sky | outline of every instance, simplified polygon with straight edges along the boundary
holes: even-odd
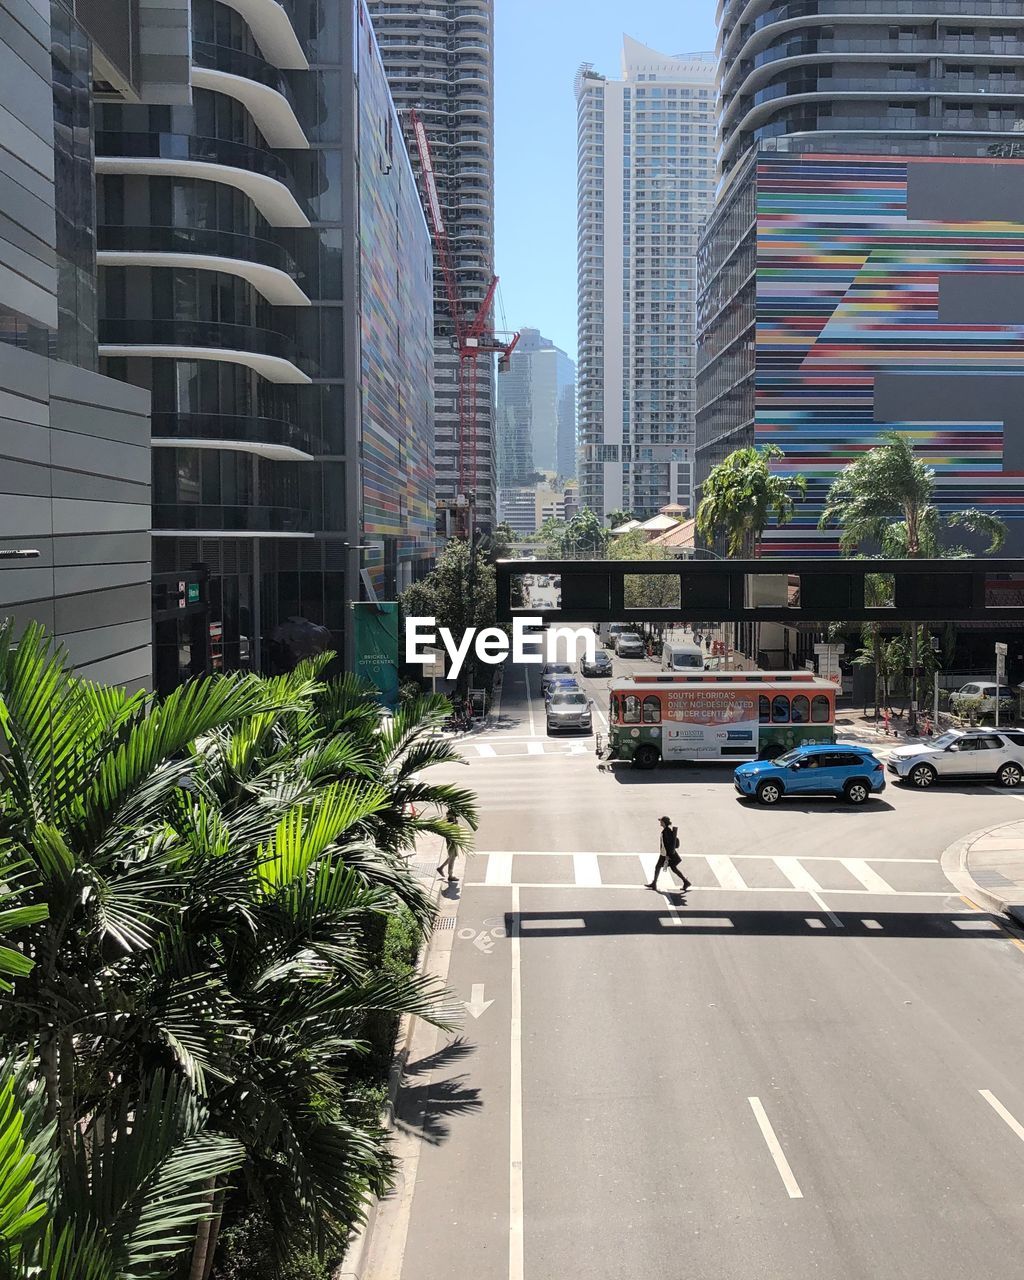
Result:
[[[572,83],[580,63],[588,62],[611,79],[620,77],[623,32],[667,55],[714,50],[716,0],[495,0],[496,271],[500,278],[498,328],[534,327],[576,358],[576,108]]]

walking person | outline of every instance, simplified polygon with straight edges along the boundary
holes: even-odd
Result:
[[[667,868],[682,881],[682,892],[685,893],[691,887],[691,883],[680,868],[681,858],[678,851],[679,847],[678,830],[666,815],[660,818],[660,828],[659,855],[652,881],[645,887],[657,891],[657,882],[660,872]]]
[[[456,861],[459,851],[459,845],[450,837],[446,837],[446,857],[437,868],[437,875],[451,882],[458,878],[454,874]],[[446,810],[445,819],[448,823],[458,825],[458,817],[453,808]]]

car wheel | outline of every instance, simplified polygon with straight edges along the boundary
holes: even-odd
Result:
[[[1014,788],[1021,784],[1024,771],[1020,765],[1014,762],[1003,764],[997,774],[997,779],[1000,785],[1007,788]]]
[[[756,794],[759,802],[766,805],[774,805],[780,800],[783,794],[781,784],[774,781],[765,781],[759,784]]]
[[[845,784],[843,795],[850,804],[859,805],[865,803],[870,795],[870,787],[863,779],[852,779]]]
[[[646,770],[653,768],[658,764],[659,754],[655,747],[649,744],[643,744],[634,752],[633,761],[635,767]]]
[[[936,781],[937,773],[932,766],[925,764],[919,764],[909,772],[908,779],[914,787],[922,789],[928,788]]]

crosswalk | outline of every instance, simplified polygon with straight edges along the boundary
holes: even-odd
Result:
[[[683,871],[697,890],[755,893],[787,893],[922,897],[945,897],[955,892],[934,859],[889,857],[867,858],[813,855],[799,857],[762,854],[729,855],[704,853],[683,855]],[[493,887],[620,889],[640,888],[653,877],[657,855],[643,852],[486,851],[470,856],[466,872],[466,884]],[[666,874],[663,883],[667,886],[672,877]]]

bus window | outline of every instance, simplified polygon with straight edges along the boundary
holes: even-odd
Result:
[[[772,723],[789,723],[790,719],[790,705],[789,698],[785,695],[779,694],[774,697],[772,704]]]
[[[765,724],[771,722],[771,706],[769,697],[762,694],[758,698],[759,712],[759,722]]]
[[[609,724],[619,723],[619,710],[617,696],[612,692],[609,699]]]
[[[810,706],[809,699],[803,695],[798,695],[793,697],[792,702],[792,719],[793,723],[805,724],[809,721],[810,713]]]
[[[829,723],[831,718],[829,700],[827,696],[823,695],[815,695],[813,699],[811,710],[811,719],[813,723]]]
[[[651,695],[646,697],[643,702],[643,722],[650,724],[659,724],[661,721],[661,713],[660,698],[656,696]]]
[[[638,724],[641,720],[641,703],[639,698],[635,695],[629,694],[624,698],[624,708],[622,722],[628,724]]]

